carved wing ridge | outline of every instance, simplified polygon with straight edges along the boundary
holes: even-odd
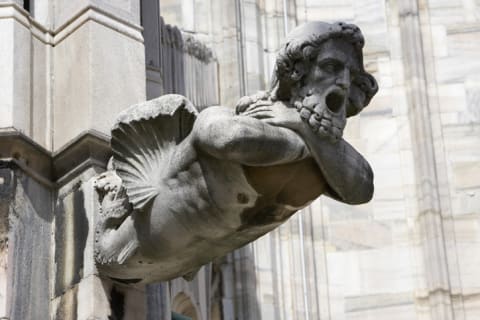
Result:
[[[111,132],[111,145],[113,152],[113,165],[116,172],[122,180],[131,204],[134,209],[142,209],[158,194],[163,172],[171,159],[176,147],[191,131],[198,112],[191,102],[182,95],[170,94],[149,101],[132,106],[120,114]]]

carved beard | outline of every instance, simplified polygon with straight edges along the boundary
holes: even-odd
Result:
[[[346,110],[348,102],[348,97],[346,92],[337,86],[333,85],[323,92],[317,92],[313,89],[303,90],[306,94],[301,93],[292,99],[293,104],[297,109],[302,119],[311,127],[312,131],[316,133],[323,138],[328,138],[333,144],[342,138],[344,129],[346,124]]]

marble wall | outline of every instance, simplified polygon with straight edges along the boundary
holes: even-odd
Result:
[[[377,78],[381,90],[360,116],[350,119],[346,131],[346,139],[364,154],[374,168],[376,193],[369,204],[351,207],[323,197],[283,226],[248,247],[254,264],[256,286],[247,294],[254,294],[262,319],[480,319],[480,279],[476,271],[480,265],[476,252],[480,249],[479,214],[480,162],[478,148],[480,141],[480,82],[477,74],[480,31],[480,2],[471,0],[455,1],[423,0],[315,0],[282,1],[278,0],[208,1],[184,1],[162,0],[160,11],[167,21],[200,34],[217,50],[221,83],[229,83],[229,88],[220,87],[221,103],[233,106],[237,97],[267,87],[275,54],[286,32],[301,22],[315,20],[352,22],[360,26],[366,38],[365,59],[366,68]],[[215,11],[230,8],[231,20],[215,19]],[[212,31],[222,29],[221,35]]]

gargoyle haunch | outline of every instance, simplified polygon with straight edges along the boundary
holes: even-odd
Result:
[[[96,261],[101,272],[120,281],[145,283],[192,275],[204,264],[254,240],[280,225],[296,212],[323,194],[348,204],[358,204],[370,201],[373,193],[373,173],[367,161],[341,137],[347,117],[355,115],[365,107],[378,89],[375,79],[364,70],[362,51],[364,40],[358,26],[342,23],[310,22],[292,30],[277,56],[272,84],[268,91],[241,98],[235,108],[211,107],[199,113],[184,96],[168,95],[133,106],[121,114],[111,132],[112,159],[108,171],[97,177],[95,182],[100,202],[99,222],[96,227]]]

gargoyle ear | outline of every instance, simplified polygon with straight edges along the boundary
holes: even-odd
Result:
[[[352,83],[350,91],[349,102],[347,109],[347,117],[353,116],[357,114],[365,108],[369,103],[373,96],[377,93],[378,89],[378,85],[374,77],[368,73],[364,72],[363,74],[356,76]]]
[[[366,101],[364,102],[364,106],[367,106],[372,98],[377,93],[378,89],[378,85],[376,80],[372,75],[368,73],[364,73],[363,77],[363,80],[360,88],[365,92],[366,97]]]

